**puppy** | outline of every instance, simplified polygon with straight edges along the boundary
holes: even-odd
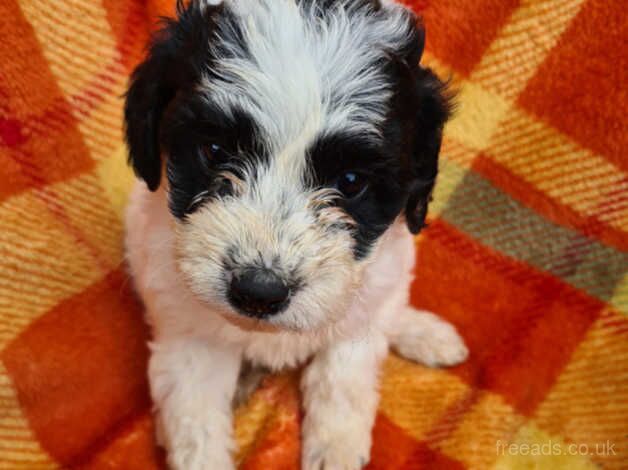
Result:
[[[387,0],[192,0],[188,6],[178,3],[177,19],[168,20],[153,40],[148,56],[133,73],[125,105],[126,133],[132,167],[145,184],[136,185],[127,213],[127,259],[154,335],[148,371],[160,442],[165,446],[172,469],[233,469],[232,402],[242,361],[275,370],[307,363],[301,382],[304,407],[302,465],[304,469],[358,469],[368,463],[378,398],[378,371],[390,345],[404,356],[431,366],[455,364],[465,359],[468,350],[454,328],[431,314],[408,307],[408,288],[415,259],[413,235],[422,228],[435,179],[442,129],[450,111],[444,85],[430,70],[419,65],[425,34],[416,17],[406,8]]]

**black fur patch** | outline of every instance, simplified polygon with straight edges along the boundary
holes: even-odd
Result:
[[[423,228],[428,205],[438,169],[438,157],[442,136],[442,128],[450,113],[450,100],[445,85],[430,70],[408,61],[408,57],[416,57],[422,53],[422,33],[417,33],[402,56],[395,56],[387,66],[389,79],[393,82],[395,92],[391,102],[388,116],[381,129],[384,140],[375,147],[370,141],[359,136],[339,135],[324,138],[315,143],[310,150],[310,159],[316,184],[322,186],[333,186],[340,175],[347,171],[359,172],[369,177],[369,186],[363,194],[353,199],[341,200],[337,203],[357,222],[355,256],[360,259],[368,254],[373,244],[403,210],[410,231],[416,234]]]
[[[197,209],[200,204],[216,197],[230,195],[233,189],[229,180],[219,175],[226,170],[239,178],[243,177],[241,170],[244,161],[253,159],[257,162],[247,162],[253,167],[260,161],[267,157],[263,148],[256,143],[255,137],[258,133],[254,122],[243,112],[234,112],[232,117],[225,115],[223,111],[210,106],[206,101],[196,94],[190,93],[172,102],[172,113],[165,116],[161,134],[161,141],[169,156],[167,163],[167,174],[170,185],[169,202],[171,211],[176,217],[181,218]],[[217,154],[209,155],[205,151],[213,144],[220,145],[220,150]],[[200,199],[194,199],[200,194]]]
[[[355,255],[358,259],[367,255],[370,247],[395,219],[402,209],[405,201],[405,185],[403,181],[402,169],[397,153],[400,147],[398,141],[390,141],[380,146],[374,146],[370,140],[356,136],[340,134],[323,138],[316,142],[309,152],[309,156],[315,185],[323,187],[334,187],[342,173],[349,171],[355,171],[368,177],[368,189],[361,195],[352,199],[339,199],[336,203],[356,221],[358,227],[354,233],[356,241]]]
[[[177,0],[177,19],[162,18],[162,28],[153,36],[146,60],[136,68],[132,75],[125,104],[126,139],[129,147],[129,160],[137,175],[144,180],[149,188],[154,191],[159,187],[162,172],[160,131],[165,112],[175,97],[183,90],[188,90],[198,83],[203,72],[211,68],[212,59],[209,48],[210,41],[215,33],[219,22],[222,28],[228,25],[233,34],[240,34],[235,17],[227,10],[221,6],[201,7],[201,2],[194,1],[186,8],[182,0]]]

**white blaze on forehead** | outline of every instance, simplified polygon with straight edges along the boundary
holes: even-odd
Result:
[[[205,77],[204,84],[210,90],[208,98],[217,103],[226,113],[231,109],[240,109],[250,114],[263,133],[260,137],[272,153],[281,152],[288,143],[298,140],[304,147],[318,135],[331,131],[338,132],[346,131],[378,137],[378,126],[385,117],[387,103],[391,94],[390,85],[378,63],[389,51],[399,49],[408,39],[411,30],[404,7],[390,4],[376,12],[358,6],[351,0],[337,2],[322,15],[318,15],[315,1],[300,8],[293,0],[225,0],[225,4],[236,17],[241,36],[219,21],[216,35],[210,45],[216,58],[210,74]]]

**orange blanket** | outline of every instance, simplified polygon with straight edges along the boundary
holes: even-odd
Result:
[[[471,349],[470,361],[450,370],[430,370],[391,355],[385,366],[380,410],[374,431],[371,469],[529,468],[541,469],[628,468],[628,135],[626,124],[628,69],[626,50],[628,27],[623,2],[607,0],[415,0],[408,2],[423,14],[427,28],[427,62],[442,75],[451,75],[459,93],[457,117],[447,126],[441,173],[430,215],[431,225],[419,238],[419,269],[412,290],[413,304],[438,312],[458,326]],[[129,72],[140,59],[156,14],[172,11],[171,0],[1,0],[0,5],[0,469],[64,467],[138,469],[160,468],[163,458],[154,446],[145,372],[147,331],[123,264],[122,213],[132,177],[126,166],[121,130],[122,96]],[[299,468],[299,412],[296,372],[270,378],[236,414],[237,457],[244,469]]]

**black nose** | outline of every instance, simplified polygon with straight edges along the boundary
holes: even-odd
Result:
[[[290,290],[280,277],[268,269],[260,268],[249,268],[233,276],[229,291],[229,299],[233,306],[245,314],[254,317],[261,318],[278,312],[287,305]]]

